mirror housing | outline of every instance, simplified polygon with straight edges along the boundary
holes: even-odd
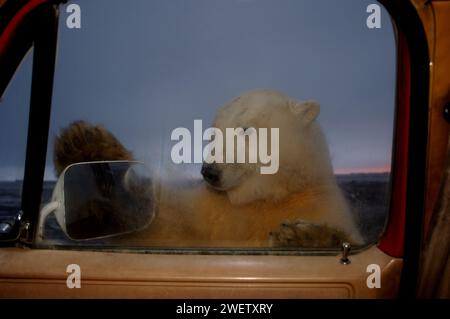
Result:
[[[143,163],[131,161],[100,161],[98,162],[87,162],[72,164],[65,169],[57,181],[52,197],[52,201],[41,210],[38,232],[38,239],[42,241],[44,232],[44,225],[46,218],[50,213],[54,212],[57,221],[64,233],[72,240],[89,240],[115,236],[138,231],[148,226],[154,218],[154,189],[151,177],[148,170]]]

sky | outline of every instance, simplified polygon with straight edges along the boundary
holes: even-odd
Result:
[[[382,8],[380,29],[368,29],[366,7],[375,1],[352,0],[138,0],[80,0],[81,16],[81,29],[67,29],[65,6],[61,8],[59,37],[46,173],[47,180],[54,178],[52,162],[52,141],[61,128],[79,119],[102,124],[115,134],[137,159],[152,163],[163,163],[163,169],[170,170],[170,149],[174,142],[170,141],[170,132],[177,127],[193,128],[193,119],[202,119],[205,126],[209,125],[220,107],[243,92],[255,88],[268,88],[280,91],[300,100],[313,99],[319,101],[322,109],[318,119],[325,133],[336,173],[389,171],[390,167],[395,99],[395,35],[388,13]],[[29,54],[14,77],[0,104],[0,180],[21,179],[23,173],[32,58]],[[198,173],[198,166],[184,164],[174,170]]]

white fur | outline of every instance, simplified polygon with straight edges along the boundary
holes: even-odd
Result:
[[[320,127],[316,120],[320,110],[319,103],[312,101],[297,101],[281,93],[269,90],[255,90],[243,94],[220,109],[212,126],[222,129],[241,127],[268,128],[280,128],[279,162],[279,171],[272,175],[264,175],[259,172],[260,164],[217,164],[221,173],[220,191],[214,190],[202,183],[198,186],[180,189],[162,188],[158,216],[147,233],[157,243],[183,246],[267,246],[270,232],[286,220],[301,219],[316,223],[323,223],[346,232],[354,243],[362,243],[361,237],[345,200],[336,183],[329,154],[327,143]]]

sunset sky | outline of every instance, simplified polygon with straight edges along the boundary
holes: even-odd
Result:
[[[140,0],[80,0],[82,15],[82,29],[67,29],[65,7],[61,11],[58,53],[47,163],[46,178],[53,178],[52,153],[52,140],[62,127],[75,120],[83,119],[106,126],[141,160],[154,163],[168,162],[171,147],[170,132],[177,127],[192,128],[194,119],[201,119],[210,124],[220,106],[246,90],[257,88],[269,88],[281,91],[299,100],[314,99],[321,103],[319,121],[325,132],[336,173],[345,174],[355,172],[384,172],[390,170],[395,94],[395,37],[388,13],[382,8],[382,29],[368,29],[366,7],[375,1],[347,0],[230,0],[160,0],[156,1]],[[0,180],[21,179],[24,159],[31,70],[31,55],[23,63],[0,104]]]

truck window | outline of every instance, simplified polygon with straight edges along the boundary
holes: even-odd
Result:
[[[153,1],[135,0],[132,7],[122,0],[79,1],[81,12],[80,28],[68,28],[64,6],[61,12],[59,41],[45,185],[52,188],[70,164],[97,161],[138,161],[146,165],[152,184],[152,221],[143,229],[131,233],[82,241],[70,238],[52,214],[47,218],[40,244],[106,247],[117,249],[196,249],[210,251],[315,252],[322,249],[338,249],[345,240],[362,247],[375,243],[382,234],[388,214],[395,101],[396,51],[395,31],[387,11],[380,5],[371,6],[373,1],[262,1]],[[25,133],[12,134],[20,126],[15,124],[1,127],[8,140],[0,142],[4,150],[11,136],[18,139]],[[9,173],[17,160],[13,152],[2,153],[1,162]],[[111,202],[88,202],[90,212],[107,211]],[[8,102],[5,98],[3,109],[9,109],[26,97],[15,93]],[[95,183],[101,190],[111,181],[99,179]],[[49,191],[41,206],[52,200]]]

